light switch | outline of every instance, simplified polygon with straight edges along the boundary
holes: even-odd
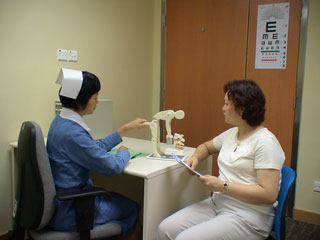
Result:
[[[65,49],[58,49],[57,59],[60,61],[67,61],[67,50]]]
[[[70,50],[68,51],[69,53],[69,61],[73,62],[77,62],[78,60],[78,52],[74,50]]]

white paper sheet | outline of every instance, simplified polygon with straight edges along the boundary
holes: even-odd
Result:
[[[203,175],[198,172],[194,170],[181,159],[176,155],[173,153],[172,154],[172,155],[176,161],[184,166],[189,170],[196,174],[196,175],[200,177],[203,176]]]

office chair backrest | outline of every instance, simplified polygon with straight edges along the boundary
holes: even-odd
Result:
[[[284,240],[285,238],[285,232],[286,230],[285,225],[286,207],[286,203],[289,192],[292,187],[295,180],[295,173],[290,167],[284,166],[283,165],[281,172],[281,182],[280,191],[278,197],[278,205],[276,211],[274,223],[274,232],[277,240]]]
[[[29,121],[23,123],[19,134],[17,154],[17,162],[18,176],[14,218],[16,223],[22,227],[28,229],[41,229],[46,226],[51,218],[54,211],[55,203],[54,197],[56,193],[51,170],[42,132],[38,124],[34,122]]]

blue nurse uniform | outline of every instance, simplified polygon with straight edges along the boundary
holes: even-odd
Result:
[[[47,150],[57,193],[69,192],[91,188],[93,184],[90,178],[91,173],[94,172],[109,176],[117,175],[121,173],[127,164],[130,158],[130,154],[125,150],[120,150],[115,156],[107,152],[122,141],[121,137],[117,131],[100,140],[93,139],[88,131],[78,122],[57,115],[53,121],[50,127],[47,139]],[[137,203],[125,197],[112,192],[112,198],[102,195],[96,197],[95,204],[95,211],[94,226],[99,225],[109,222],[118,222],[121,226],[124,234],[130,230],[138,218],[140,207]],[[75,211],[73,205],[73,201],[62,201],[56,200],[56,208],[53,216],[49,224],[52,229],[62,231],[76,231]],[[71,114],[76,115],[72,110],[68,109]],[[82,120],[80,115],[76,116]]]

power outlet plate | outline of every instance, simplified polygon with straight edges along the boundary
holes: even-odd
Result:
[[[69,61],[72,62],[77,62],[78,60],[78,52],[74,50],[70,50],[68,51],[69,55]]]
[[[57,59],[60,61],[67,61],[67,50],[65,49],[58,49],[57,55]]]
[[[320,181],[314,181],[314,191],[319,192],[320,192]]]

